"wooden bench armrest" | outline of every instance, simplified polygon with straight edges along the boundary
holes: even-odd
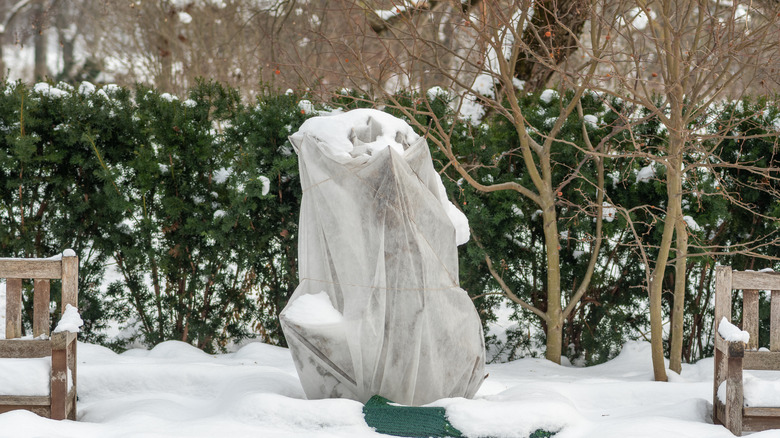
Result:
[[[729,342],[724,339],[719,333],[715,333],[715,347],[723,353],[726,357],[731,358],[740,358],[744,357],[746,347],[745,343],[739,341]]]
[[[69,345],[76,341],[77,337],[77,333],[66,331],[61,332],[53,333],[51,337],[51,350],[63,350],[67,349]]]

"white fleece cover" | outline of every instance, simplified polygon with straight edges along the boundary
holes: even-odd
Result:
[[[472,397],[484,379],[485,350],[480,319],[467,293],[459,287],[456,230],[444,205],[449,205],[438,173],[434,170],[428,145],[403,122],[377,110],[360,110],[310,119],[290,138],[298,154],[303,195],[299,225],[300,284],[279,317],[304,389],[308,398],[346,397],[364,402],[376,393],[402,404],[420,405],[445,397]],[[332,317],[306,319],[299,316],[321,313]]]

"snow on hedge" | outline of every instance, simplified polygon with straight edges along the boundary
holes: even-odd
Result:
[[[47,83],[41,82],[34,85],[33,92],[37,93],[41,95],[53,98],[61,98],[69,96],[69,93],[63,90],[57,88]]]
[[[652,163],[640,169],[636,177],[636,183],[644,182],[644,183],[648,182],[655,177],[655,169]]]
[[[686,214],[683,218],[689,228],[692,232],[697,232],[702,230],[701,226],[690,216]]]
[[[552,89],[546,89],[541,93],[540,98],[540,100],[545,103],[548,104],[554,99],[558,99],[559,95],[557,91]]]
[[[608,202],[604,201],[602,209],[602,219],[608,222],[612,222],[616,217],[617,213],[617,209],[613,205]]]

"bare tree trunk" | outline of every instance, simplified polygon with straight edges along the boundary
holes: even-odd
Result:
[[[574,36],[580,34],[586,21],[590,15],[590,6],[588,0],[544,0],[534,2],[534,16],[530,19],[531,23],[523,34],[523,41],[530,50],[520,55],[517,60],[515,70],[515,77],[526,82],[525,89],[531,91],[542,89],[558,69],[538,60],[538,54],[543,52],[542,45],[538,37],[540,33],[546,40],[546,45],[549,51],[552,64],[556,66],[565,61],[579,46]]]
[[[46,52],[47,48],[44,22],[45,22],[45,14],[46,12],[44,4],[45,0],[40,0],[35,3],[34,22],[34,80],[41,80],[48,76],[48,73],[46,61]]]
[[[546,312],[547,318],[546,349],[545,357],[549,360],[560,364],[562,351],[563,315],[561,300],[560,262],[558,243],[560,239],[557,228],[557,218],[554,195],[551,191],[545,191],[540,195],[541,201],[543,224],[547,261],[547,308]]]
[[[23,10],[31,4],[31,0],[19,0],[12,5],[0,24],[0,76],[6,76],[6,67],[3,60],[3,46],[6,33],[10,24],[18,13]]]
[[[681,213],[682,212],[678,212],[677,219],[675,226],[676,242],[677,247],[675,265],[675,285],[673,307],[672,315],[670,351],[670,369],[680,375],[681,370],[684,330],[684,316],[687,276],[687,266],[688,238],[686,226]]]
[[[62,71],[59,72],[57,76],[62,79],[67,80],[73,79],[74,72],[73,71],[75,64],[75,59],[74,55],[76,34],[75,32],[69,32],[69,20],[64,11],[60,10],[57,16],[56,23],[60,41],[63,64]]]
[[[169,92],[172,91],[172,72],[173,64],[171,47],[170,42],[165,35],[159,35],[158,50],[160,65],[160,74],[156,81],[156,85],[160,90]]]
[[[675,211],[671,208],[667,213],[659,251],[656,260],[656,265],[653,271],[649,288],[649,306],[651,330],[651,342],[654,377],[656,381],[667,381],[664,361],[663,342],[663,317],[662,304],[663,282],[666,265],[674,234],[675,216]],[[668,198],[671,205],[673,195],[673,186],[680,182],[679,171],[669,171],[667,175]]]

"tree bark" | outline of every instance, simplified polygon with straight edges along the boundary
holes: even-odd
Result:
[[[656,381],[668,381],[665,369],[663,349],[663,318],[662,305],[663,279],[669,252],[673,239],[675,219],[673,211],[668,211],[664,225],[664,229],[655,268],[652,274],[649,290],[649,305],[651,329],[651,342],[654,377]],[[669,199],[671,203],[671,187],[679,177],[670,171],[667,175],[667,185],[669,189]]]
[[[534,15],[522,36],[523,43],[528,46],[528,50],[522,51],[518,57],[515,67],[515,77],[526,82],[524,89],[532,92],[544,88],[557,69],[554,67],[561,63],[579,47],[576,37],[581,33],[585,22],[589,17],[589,2],[585,0],[546,0],[534,2]],[[546,51],[549,52],[549,63],[542,62],[538,57]]]
[[[35,81],[45,79],[48,75],[48,71],[46,61],[46,52],[47,48],[46,39],[44,32],[45,9],[43,0],[40,0],[35,3],[34,21],[35,20],[34,28],[35,32],[34,37],[34,77]]]
[[[686,227],[681,210],[677,214],[677,219],[675,229],[677,247],[675,265],[675,285],[672,318],[672,323],[670,353],[670,369],[679,374],[681,373],[682,354],[684,329],[684,315],[686,291],[688,238]]]
[[[62,70],[57,75],[59,79],[69,81],[74,79],[74,74],[73,70],[75,65],[75,55],[74,57],[76,33],[68,30],[69,24],[69,20],[64,11],[60,10],[58,13],[56,21],[58,33],[59,34],[63,64]]]
[[[562,351],[563,317],[561,298],[559,243],[560,238],[557,229],[557,215],[555,209],[554,196],[552,192],[547,191],[541,195],[543,225],[547,257],[547,319],[546,350],[545,357],[551,361],[560,364]]]

